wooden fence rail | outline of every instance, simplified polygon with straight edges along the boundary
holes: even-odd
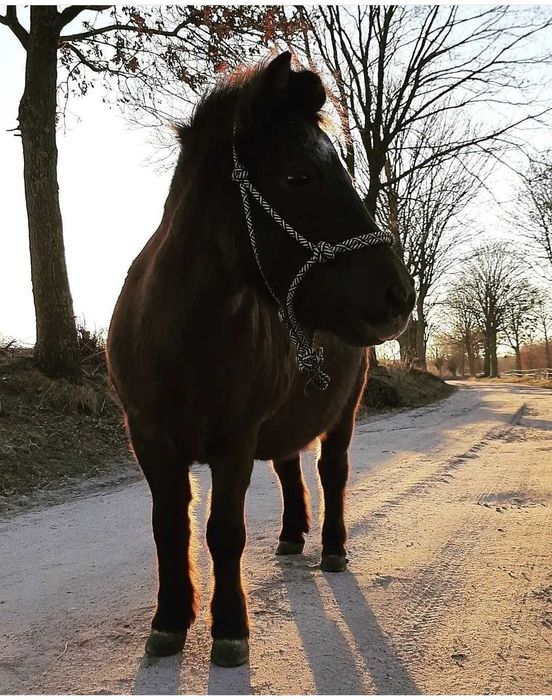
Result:
[[[516,370],[512,370],[501,372],[501,376],[531,377],[539,379],[552,379],[552,368],[538,368],[540,369]]]

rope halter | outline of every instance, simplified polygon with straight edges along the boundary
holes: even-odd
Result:
[[[232,146],[233,162],[232,181],[239,185],[241,193],[246,223],[254,256],[258,267],[266,287],[278,306],[278,315],[280,320],[287,329],[291,340],[296,349],[297,362],[300,372],[308,376],[307,386],[311,381],[319,390],[325,390],[329,386],[330,377],[322,369],[324,359],[323,348],[314,346],[312,335],[308,335],[300,326],[296,318],[294,308],[294,299],[298,286],[311,268],[316,264],[331,261],[339,254],[358,250],[381,243],[392,245],[395,239],[389,232],[377,231],[348,239],[335,244],[324,241],[312,242],[301,235],[276,212],[251,182],[248,170],[240,162],[237,157],[234,128],[234,138]],[[251,200],[252,197],[276,223],[302,247],[310,252],[311,256],[298,271],[291,283],[284,304],[277,296],[265,275],[260,260],[252,217]]]

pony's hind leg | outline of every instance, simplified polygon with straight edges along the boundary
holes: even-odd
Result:
[[[147,480],[152,494],[152,516],[153,532],[157,550],[159,579],[158,604],[152,623],[152,628],[146,644],[146,652],[153,656],[166,656],[178,653],[184,646],[187,630],[195,618],[197,606],[196,594],[192,579],[189,555],[190,541],[190,525],[189,508],[192,497],[188,464],[182,462],[171,448],[163,443],[146,439],[129,424],[129,431],[134,451]]]
[[[231,457],[220,458],[211,461],[212,481],[211,510],[207,526],[207,542],[213,559],[214,579],[214,591],[211,605],[213,641],[211,659],[214,664],[225,667],[238,666],[247,662],[249,655],[249,628],[245,596],[241,581],[241,558],[246,539],[244,512],[245,497],[253,466],[253,450],[237,449]]]
[[[345,547],[346,539],[346,530],[344,522],[344,510],[345,490],[349,472],[348,451],[354,425],[354,420],[358,399],[357,391],[349,403],[337,425],[327,433],[326,439],[322,442],[321,455],[318,464],[318,468],[324,495],[324,515],[322,531],[322,551],[321,568],[326,571],[335,572],[345,571],[347,563]]]
[[[298,455],[289,459],[274,461],[274,469],[280,481],[283,499],[282,527],[279,537],[279,544],[276,551],[276,555],[300,554],[303,550],[305,541],[304,534],[309,532],[310,516],[308,492],[302,478],[300,456]]]

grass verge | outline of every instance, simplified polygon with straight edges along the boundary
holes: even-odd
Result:
[[[89,479],[91,488],[95,483],[99,487],[138,477],[139,469],[130,457],[122,422],[121,410],[116,404],[108,388],[103,356],[89,354],[83,360],[84,380],[82,385],[76,385],[63,380],[50,379],[34,368],[30,351],[18,348],[0,352],[0,512],[13,511],[25,506],[59,501],[55,494],[81,493],[83,479]]]
[[[361,417],[384,413],[398,409],[406,409],[419,407],[439,401],[451,395],[456,389],[434,374],[416,369],[407,369],[400,365],[393,365],[386,367],[382,366],[369,370],[367,384],[360,412]]]

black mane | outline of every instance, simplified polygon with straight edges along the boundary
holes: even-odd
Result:
[[[240,111],[242,118],[250,118],[256,98],[262,98],[262,83],[270,58],[251,67],[241,67],[220,79],[214,87],[207,91],[198,101],[189,120],[176,125],[178,138],[181,144],[185,144],[191,131],[198,132],[221,127],[225,116],[236,113],[236,102],[240,101]],[[291,72],[289,84],[283,99],[270,105],[271,109],[277,109],[300,113],[318,122],[322,121],[322,116],[319,111],[324,101],[323,88],[317,75],[308,70],[299,70]]]

